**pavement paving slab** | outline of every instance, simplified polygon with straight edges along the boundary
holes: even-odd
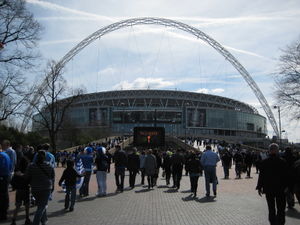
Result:
[[[139,174],[137,176],[135,189],[130,189],[128,183],[129,177],[127,171],[125,178],[125,189],[123,193],[115,193],[116,189],[113,166],[111,172],[107,177],[107,187],[108,193],[106,197],[96,197],[97,187],[96,176],[92,175],[90,186],[90,193],[88,197],[77,199],[74,212],[66,212],[64,209],[64,192],[57,185],[58,181],[62,174],[63,168],[56,168],[56,186],[53,200],[49,202],[47,211],[49,220],[48,225],[55,225],[59,224],[66,225],[268,225],[268,215],[267,204],[265,198],[259,196],[255,190],[258,174],[252,174],[252,179],[246,179],[244,173],[241,179],[235,179],[234,170],[234,166],[230,171],[230,180],[223,180],[223,169],[219,164],[217,171],[219,183],[217,197],[205,198],[205,188],[204,177],[199,177],[197,198],[193,198],[189,191],[190,187],[189,176],[183,176],[181,183],[181,188],[177,191],[166,185],[165,179],[160,176],[158,180],[158,185],[152,190],[148,190],[147,185],[140,185],[141,179]],[[286,225],[300,225],[300,207],[298,203],[293,210],[286,210]],[[10,218],[14,205],[14,192],[10,192]],[[17,220],[17,224],[24,224],[24,210],[22,210]],[[31,208],[31,219],[33,219],[33,214],[36,208]],[[2,224],[11,224],[9,220]]]

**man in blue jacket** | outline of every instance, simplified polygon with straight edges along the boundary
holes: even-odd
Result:
[[[79,189],[79,193],[81,197],[84,197],[89,195],[89,184],[92,172],[94,160],[93,157],[93,148],[91,147],[86,147],[83,153],[84,154],[80,154],[77,156],[78,160],[81,158],[85,173],[84,174],[84,179],[81,188]]]
[[[1,144],[0,146],[0,203],[0,221],[6,220],[7,218],[7,211],[9,207],[9,196],[8,192],[9,178],[11,175],[12,167],[13,169],[12,163],[9,156],[4,152],[1,152]]]
[[[204,169],[205,175],[206,192],[206,196],[209,197],[210,195],[210,183],[214,184],[213,185],[213,189],[214,195],[215,197],[217,194],[217,185],[216,168],[218,161],[220,161],[218,154],[212,151],[211,146],[207,145],[206,148],[206,149],[201,158],[201,163]]]

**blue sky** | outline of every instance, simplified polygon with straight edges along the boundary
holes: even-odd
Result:
[[[137,17],[159,17],[173,19],[187,24],[201,30],[220,43],[235,56],[251,75],[272,107],[275,103],[273,74],[276,73],[278,59],[281,53],[280,49],[300,37],[299,27],[300,23],[300,0],[254,0],[250,1],[238,0],[153,0],[149,1],[137,0],[51,0],[44,1],[27,0],[27,7],[44,27],[44,31],[39,46],[44,62],[43,67],[48,59],[60,60],[68,51],[82,40],[100,28],[121,20]],[[250,104],[257,108],[261,114],[265,115],[257,99],[246,83],[233,66],[211,47],[190,34],[166,27],[148,25],[130,27],[112,32],[93,42],[73,58],[66,66],[64,75],[71,87],[85,86],[88,92],[137,88],[166,89],[203,92],[233,98]],[[286,131],[283,135],[293,141],[300,142],[300,131],[298,122],[290,122],[288,112],[282,112],[282,128]],[[274,135],[272,129],[268,126],[270,136]],[[277,120],[278,115],[275,109],[274,114]]]

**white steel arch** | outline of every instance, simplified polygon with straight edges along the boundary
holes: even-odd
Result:
[[[131,26],[140,25],[162,25],[168,27],[172,27],[187,32],[204,41],[211,46],[217,51],[228,61],[233,65],[242,76],[250,87],[256,96],[263,108],[276,135],[279,136],[279,132],[277,124],[272,111],[266,99],[256,83],[247,71],[231,53],[227,50],[219,43],[215,40],[200,30],[196,28],[180,22],[174,20],[162,18],[144,17],[140,18],[134,18],[121,21],[111,24],[100,29],[93,33],[83,40],[69,51],[56,65],[57,69],[63,68],[67,62],[68,62],[77,54],[88,45],[97,39],[109,33],[122,28]],[[21,129],[24,130],[32,116],[32,109],[27,108],[28,115],[23,122]],[[36,95],[33,99],[34,102],[38,101],[38,97]]]

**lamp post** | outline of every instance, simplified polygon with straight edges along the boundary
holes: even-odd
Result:
[[[281,132],[282,134],[281,125],[281,115],[280,106],[274,105],[276,106],[273,106],[274,109],[278,109],[278,113],[279,123],[279,147],[281,147]]]

